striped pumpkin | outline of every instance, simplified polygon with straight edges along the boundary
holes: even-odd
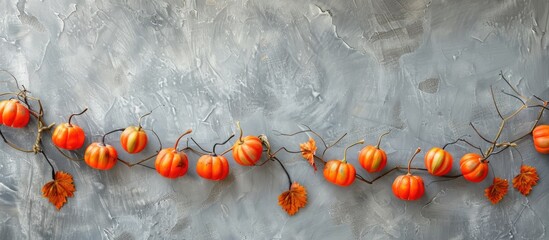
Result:
[[[345,161],[339,160],[329,160],[325,165],[323,174],[326,180],[336,185],[345,187],[350,185],[354,182],[356,175],[356,171],[353,165]]]
[[[128,126],[123,132],[120,137],[120,142],[122,146],[125,151],[131,154],[139,153],[140,152],[146,147],[148,139],[146,132],[140,127],[132,126]]]
[[[483,157],[476,153],[467,153],[461,158],[460,163],[460,168],[463,175],[466,180],[473,182],[480,182],[484,180],[488,174],[489,168],[488,162],[483,160]]]
[[[451,171],[453,163],[453,158],[451,154],[443,149],[436,147],[434,147],[427,152],[424,159],[425,161],[425,165],[429,173],[436,176],[441,176],[445,175]]]
[[[409,201],[413,200],[417,200],[421,198],[425,192],[424,187],[424,183],[421,177],[413,175],[409,173],[407,174],[398,176],[393,183],[392,190],[395,196],[400,199]]]
[[[374,146],[369,145],[365,147],[360,151],[358,156],[358,160],[361,166],[367,171],[371,173],[380,171],[384,169],[386,165],[387,161],[387,157],[385,151]]]
[[[258,137],[254,136],[246,136],[234,144],[232,149],[233,155],[234,160],[239,164],[245,166],[253,166],[261,157],[263,149],[261,141]]]
[[[117,151],[113,146],[109,145],[105,145],[101,143],[95,142],[87,147],[85,152],[84,159],[86,163],[91,167],[95,169],[104,170],[108,170],[112,168],[116,164],[117,160]]]
[[[176,178],[184,176],[188,170],[188,159],[187,155],[183,152],[179,152],[174,148],[165,148],[160,151],[156,158],[155,163],[155,168],[160,175],[167,178]]]

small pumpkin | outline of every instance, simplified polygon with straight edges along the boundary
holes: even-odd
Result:
[[[435,176],[442,176],[447,174],[451,171],[453,163],[453,158],[451,154],[447,151],[441,148],[435,147],[427,152],[424,159],[426,167],[429,173]]]
[[[128,126],[122,133],[120,137],[120,142],[122,146],[125,151],[131,154],[135,154],[141,152],[147,146],[148,137],[146,133],[142,127],[134,126]]]
[[[232,149],[233,159],[239,164],[245,166],[253,166],[261,157],[263,149],[261,140],[255,136],[250,136],[242,137],[243,131],[241,127],[239,122],[237,122],[238,129],[240,130],[240,136],[238,141],[233,145]]]
[[[227,160],[224,156],[216,155],[204,155],[197,160],[196,170],[199,176],[203,178],[216,181],[225,179],[229,173],[229,164]]]
[[[472,182],[480,182],[484,180],[487,176],[489,171],[489,166],[487,161],[480,155],[476,153],[467,153],[461,158],[460,163],[460,169],[465,179]]]
[[[160,175],[167,178],[172,178],[172,179],[184,176],[188,170],[188,159],[187,155],[183,152],[177,150],[178,143],[182,137],[192,132],[190,128],[178,138],[173,148],[166,148],[161,150],[158,154],[155,161],[155,168]]]
[[[385,168],[387,161],[387,157],[385,151],[380,148],[381,141],[384,136],[390,133],[389,131],[382,134],[379,138],[376,146],[372,146],[370,145],[365,147],[360,151],[358,156],[358,160],[361,166],[367,171],[371,173],[380,171]]]
[[[83,146],[85,139],[85,135],[84,130],[77,125],[68,123],[62,123],[57,126],[54,131],[52,135],[52,141],[57,147],[68,150],[75,150],[80,148]]]
[[[424,183],[421,177],[409,173],[407,174],[398,176],[395,180],[392,185],[392,190],[395,196],[400,199],[405,200],[411,201],[420,199],[424,194],[425,190],[424,187]]]
[[[80,115],[87,111],[87,108],[80,113],[70,115],[68,122],[60,124],[56,127],[52,135],[52,141],[57,147],[68,150],[75,150],[80,148],[83,146],[85,139],[85,134],[82,128],[75,124],[71,124],[72,117],[77,116],[75,115]]]
[[[532,133],[534,146],[537,152],[544,154],[549,154],[549,125],[540,125],[536,127],[535,127]]]
[[[331,160],[326,163],[323,172],[324,176],[327,181],[337,185],[345,187],[351,185],[354,181],[356,177],[356,171],[353,165],[342,160]]]
[[[395,196],[400,199],[409,201],[418,200],[423,196],[425,191],[424,187],[424,183],[421,177],[411,174],[411,164],[414,158],[421,150],[419,147],[414,154],[408,162],[408,174],[398,176],[395,180],[392,185],[392,190]]]
[[[117,159],[117,152],[115,148],[110,145],[97,142],[94,142],[87,147],[85,151],[84,159],[86,163],[91,167],[95,169],[104,170],[108,170],[115,166]]]
[[[344,156],[342,160],[330,160],[325,164],[323,173],[326,180],[336,185],[345,187],[351,185],[354,181],[356,177],[356,171],[353,165],[346,161],[346,155],[349,148],[358,144],[364,144],[364,139],[358,142],[351,145],[346,148],[344,152]]]
[[[258,162],[261,157],[263,149],[261,141],[258,137],[254,136],[247,136],[242,138],[233,145],[232,153],[235,161],[239,164],[245,166],[253,166]]]
[[[367,171],[371,173],[380,171],[384,169],[387,163],[387,157],[385,151],[377,147],[369,145],[365,147],[360,151],[358,156],[358,160],[361,166]]]
[[[14,99],[9,99],[11,100],[6,100],[0,101],[0,124],[10,127],[17,128],[22,128],[28,125],[30,118],[30,112],[28,108],[18,100]]]
[[[179,152],[174,148],[165,148],[160,151],[155,161],[155,167],[158,173],[164,177],[169,178],[176,178],[184,176],[188,170],[188,159],[187,155],[183,152]]]

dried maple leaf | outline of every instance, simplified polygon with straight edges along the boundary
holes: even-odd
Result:
[[[317,149],[315,140],[314,139],[310,137],[308,142],[302,143],[300,144],[300,148],[302,156],[313,166],[315,172],[317,169],[314,159],[314,153],[315,155]]]
[[[51,203],[54,204],[59,211],[67,201],[67,197],[72,197],[75,189],[73,182],[73,177],[69,174],[61,171],[57,171],[53,180],[45,184],[42,189],[43,197],[48,198]]]
[[[279,195],[278,204],[291,216],[298,212],[300,208],[304,207],[307,203],[307,192],[305,187],[296,182],[294,182],[291,186],[290,190],[286,191]]]
[[[529,194],[532,188],[532,187],[536,185],[539,179],[536,168],[531,166],[525,165],[521,165],[521,169],[519,174],[513,178],[512,183],[513,181],[513,187],[517,189],[521,194],[525,195],[525,196]]]
[[[500,201],[501,201],[503,197],[507,194],[509,185],[507,180],[496,177],[495,177],[492,185],[485,189],[485,196],[493,203],[491,204],[496,204]]]

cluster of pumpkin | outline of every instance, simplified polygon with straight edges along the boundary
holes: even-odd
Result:
[[[176,178],[184,176],[188,170],[188,157],[186,153],[178,149],[179,140],[184,136],[192,132],[192,130],[188,130],[179,137],[173,147],[161,149],[156,157],[155,164],[156,171],[162,176],[168,178]],[[109,170],[115,165],[118,159],[117,151],[113,146],[99,142],[94,142],[85,149],[84,160],[90,167],[101,170]],[[215,154],[215,146],[214,151],[210,154],[203,155],[198,160],[196,166],[196,172],[203,178],[213,180],[222,180],[228,176],[229,170],[229,164],[227,160],[224,156]],[[53,133],[52,138],[53,142],[57,147],[69,150],[74,150],[82,147],[85,138],[83,130],[69,121],[69,122],[57,126]],[[232,149],[234,158],[237,163],[248,166],[253,165],[260,159],[262,151],[262,144],[259,138],[252,136],[246,136],[235,143]],[[128,126],[122,133],[120,137],[120,144],[125,151],[130,154],[136,154],[144,150],[147,145],[148,139],[147,134],[141,126]]]
[[[155,168],[160,175],[167,178],[175,178],[183,176],[188,172],[188,157],[184,152],[177,149],[178,142],[185,135],[191,132],[190,129],[179,137],[174,147],[162,149],[157,155],[155,163]],[[54,145],[61,149],[70,150],[76,150],[83,147],[85,140],[85,133],[83,129],[77,125],[70,122],[74,114],[70,116],[68,122],[57,125],[52,135],[52,141]],[[84,159],[87,165],[95,169],[104,170],[108,170],[115,166],[118,160],[118,154],[116,149],[111,145],[100,142],[93,142],[85,149]],[[0,100],[0,124],[10,127],[17,128],[21,128],[26,127],[30,119],[30,112],[27,106],[22,102],[16,99]],[[254,136],[240,137],[232,148],[234,160],[240,165],[249,166],[254,165],[260,159],[262,152],[262,144],[259,138]],[[196,169],[198,175],[204,178],[214,180],[221,180],[228,176],[229,170],[229,165],[227,159],[223,156],[215,154],[215,148],[212,154],[204,155],[199,158],[197,162]],[[120,137],[120,144],[125,151],[130,154],[136,154],[144,150],[147,145],[148,139],[147,134],[141,126],[128,126],[122,133]]]
[[[404,200],[416,200],[421,198],[424,193],[424,184],[421,177],[410,173],[410,167],[411,161],[420,150],[419,148],[409,162],[407,174],[398,176],[394,181],[392,186],[392,190],[395,196]],[[463,176],[466,180],[477,183],[482,181],[487,177],[489,169],[488,161],[482,156],[476,153],[466,153],[460,160],[460,169]],[[327,180],[332,183],[341,186],[348,186],[352,184],[356,177],[356,171],[353,165],[347,162],[345,156],[342,160],[331,160],[327,162],[324,171],[324,175]],[[453,157],[449,152],[442,148],[434,147],[428,151],[424,158],[425,167],[429,173],[435,176],[443,176],[447,174],[451,171],[453,164]],[[378,142],[378,146],[366,146],[358,153],[358,161],[363,168],[370,173],[379,172],[384,169],[387,163],[387,157],[385,151],[380,148]],[[545,154],[549,154],[549,125],[539,125],[532,131],[534,147],[540,153]]]

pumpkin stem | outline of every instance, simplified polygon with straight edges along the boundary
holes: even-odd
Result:
[[[376,145],[376,149],[380,149],[379,148],[382,138],[386,135],[387,135],[392,131],[390,130],[386,132],[379,136],[378,141]]]
[[[238,121],[235,123],[237,124],[237,128],[238,128],[240,132],[239,139],[240,144],[244,143],[243,142],[242,135],[243,137],[243,131],[240,125],[240,122]]]
[[[364,144],[364,140],[361,140],[347,147],[346,148],[344,151],[344,156],[342,160],[341,161],[345,163],[347,162],[346,160],[347,150],[352,147],[359,144]]]
[[[228,139],[221,143],[216,143],[214,144],[212,152],[214,156],[218,156],[217,155],[215,151],[217,145],[223,145],[225,144],[232,139],[235,135],[236,134],[232,134]]]
[[[181,138],[186,135],[192,133],[192,129],[188,129],[188,130],[184,132],[184,133],[180,135],[176,141],[176,142],[174,146],[174,150],[178,151],[177,150],[177,147]]]
[[[121,129],[123,128],[119,129],[113,130],[109,132],[104,134],[102,138],[102,144],[105,145],[106,145],[105,143],[105,139],[107,135],[120,131],[124,131],[126,129]]]
[[[160,105],[159,105],[154,108],[149,112],[139,117],[138,122],[138,130],[141,130],[142,127],[141,124],[143,118],[151,114],[152,114],[153,111],[162,106],[165,106],[162,104]]]
[[[416,155],[422,150],[420,149],[422,148],[418,147],[412,157],[409,159],[408,164],[408,174],[411,175],[410,168],[411,170],[411,164]]]
[[[71,125],[71,121],[74,115],[75,116],[82,115],[84,113],[89,109],[87,108],[85,108],[82,112],[78,113],[71,114],[69,117],[68,122],[69,126]]]

